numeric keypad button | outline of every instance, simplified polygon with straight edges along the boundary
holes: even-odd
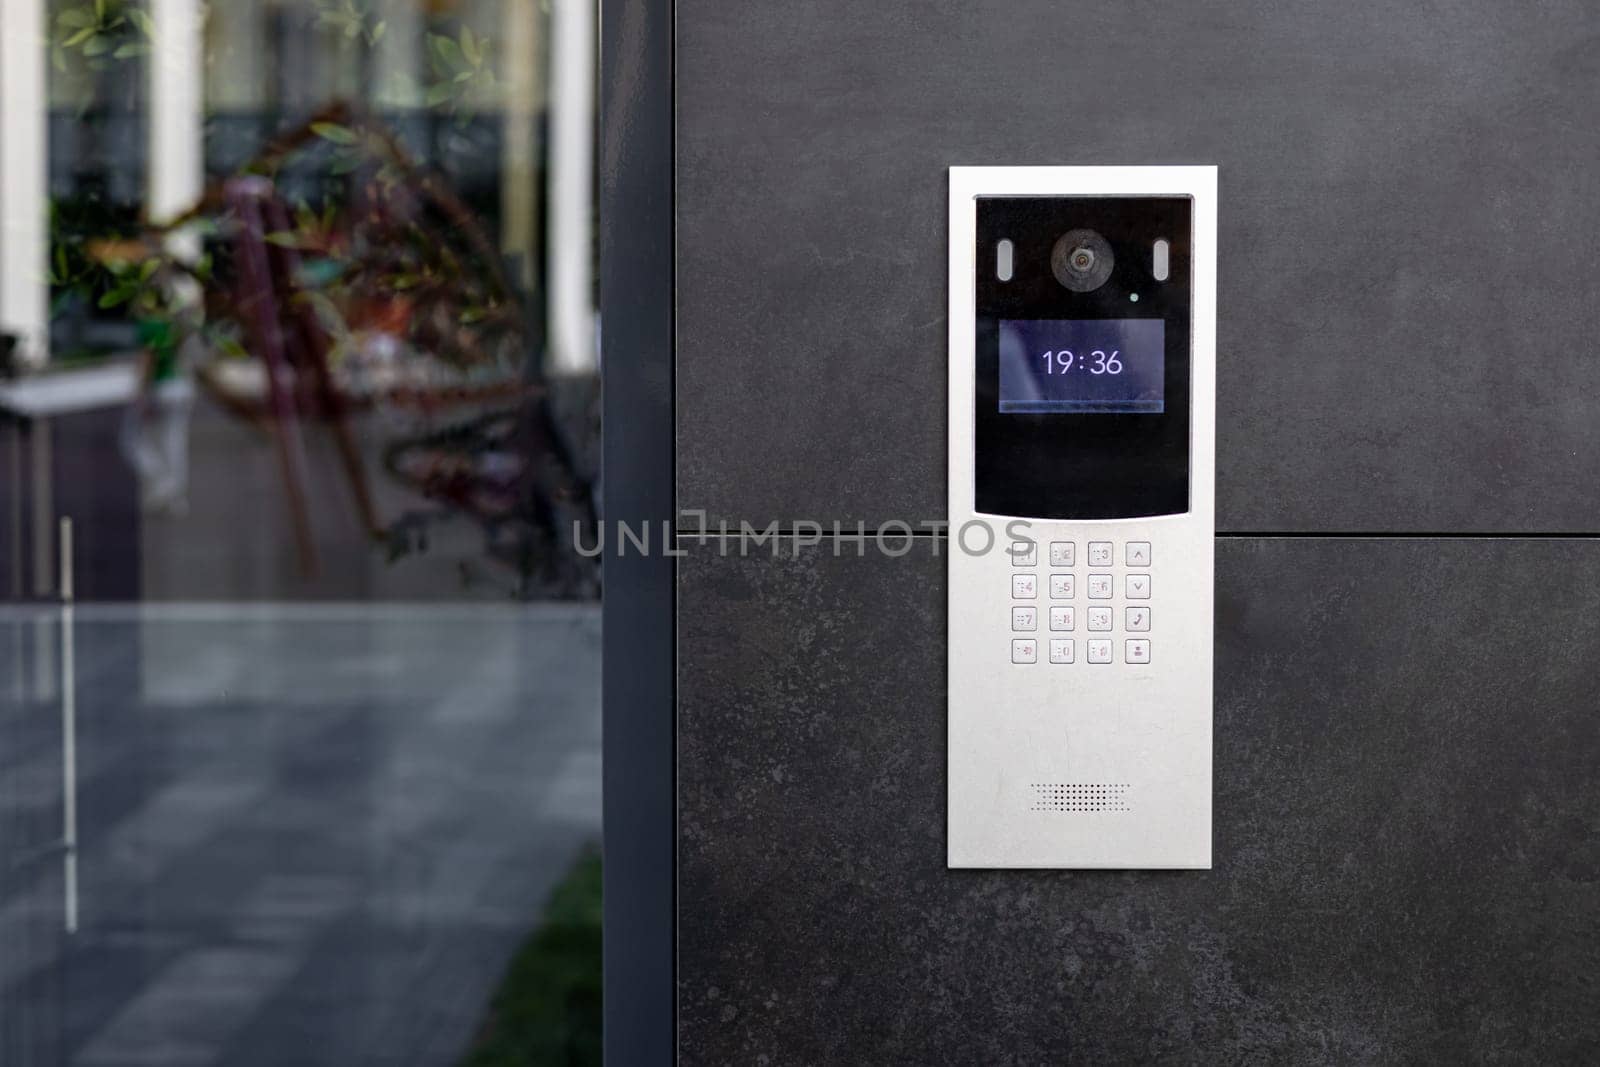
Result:
[[[1049,554],[1049,562],[1052,567],[1070,567],[1075,566],[1075,543],[1058,541],[1050,543]]]
[[[1088,629],[1092,631],[1111,631],[1113,626],[1113,616],[1111,607],[1089,607],[1087,614],[1087,621]]]
[[[1088,546],[1088,564],[1093,567],[1109,567],[1113,565],[1114,550],[1112,542],[1090,542]]]
[[[1088,598],[1096,600],[1102,600],[1111,599],[1113,594],[1113,580],[1111,574],[1089,574],[1088,579]]]
[[[1126,608],[1125,621],[1127,630],[1131,632],[1145,632],[1151,629],[1151,609],[1147,607],[1130,607]]]
[[[1033,567],[1037,565],[1037,543],[1029,541],[1013,541],[1009,551],[1013,567]]]
[[[1068,606],[1063,607],[1051,607],[1049,616],[1051,631],[1072,631],[1075,627],[1075,608]]]
[[[1094,664],[1112,663],[1113,643],[1111,639],[1091,639],[1086,642],[1087,659],[1089,663]]]
[[[1033,639],[1013,639],[1011,643],[1011,662],[1015,664],[1030,664],[1036,662],[1037,654],[1037,641]]]
[[[1128,574],[1126,578],[1126,597],[1131,600],[1138,600],[1149,599],[1151,594],[1150,576],[1145,574]]]
[[[1050,599],[1069,600],[1075,598],[1075,583],[1074,576],[1069,574],[1052,574],[1050,578]]]
[[[1037,630],[1037,609],[1033,607],[1012,607],[1011,612],[1012,631],[1025,632]]]
[[[1035,575],[1025,575],[1019,574],[1012,577],[1012,599],[1034,599],[1037,595],[1037,580]]]
[[[1051,663],[1064,663],[1069,664],[1074,662],[1074,641],[1070,639],[1051,639],[1049,643],[1049,654]]]

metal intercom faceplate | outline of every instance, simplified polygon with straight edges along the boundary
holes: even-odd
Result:
[[[950,169],[949,416],[948,866],[955,867],[1208,868],[1211,862],[1216,182],[1215,167],[958,167]]]

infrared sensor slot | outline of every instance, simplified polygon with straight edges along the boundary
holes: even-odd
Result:
[[[1162,239],[1154,242],[1152,258],[1152,273],[1155,280],[1164,282],[1169,279],[1170,269],[1170,246],[1168,241]]]
[[[997,279],[1003,282],[1010,281],[1013,276],[1013,267],[1014,249],[1013,242],[1008,239],[1001,239],[997,245]]]

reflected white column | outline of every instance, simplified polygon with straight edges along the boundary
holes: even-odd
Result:
[[[150,90],[147,209],[152,222],[165,223],[191,208],[202,195],[204,176],[203,91],[203,26],[200,0],[148,0],[153,32],[149,65]],[[174,237],[175,251],[183,255],[198,255],[198,236]]]
[[[551,348],[548,370],[553,374],[578,374],[595,369],[593,286],[592,163],[595,146],[594,85],[596,73],[595,0],[552,0],[550,7],[551,60],[550,101],[550,216],[547,255],[549,336]]]
[[[20,337],[20,357],[30,366],[41,366],[48,358],[49,257],[48,238],[48,88],[46,80],[46,0],[0,0],[0,249],[0,330]]]
[[[371,106],[381,112],[416,108],[422,106],[425,47],[425,27],[420,0],[379,0],[374,6],[375,17],[384,25],[384,32],[373,47],[373,77]]]
[[[548,70],[541,54],[540,25],[541,13],[535,0],[504,0],[501,48],[503,63],[501,202],[501,243],[504,254],[518,258],[521,285],[530,286],[540,237],[537,228],[538,177],[537,172],[537,119],[543,103],[543,79]]]

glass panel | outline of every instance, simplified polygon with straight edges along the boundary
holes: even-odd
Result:
[[[494,0],[6,0],[0,7],[0,220],[0,1025],[0,1063],[293,1065],[511,1063],[556,1047],[568,1062],[599,1062],[600,570],[578,547],[597,543],[599,416],[593,299],[593,5]]]

